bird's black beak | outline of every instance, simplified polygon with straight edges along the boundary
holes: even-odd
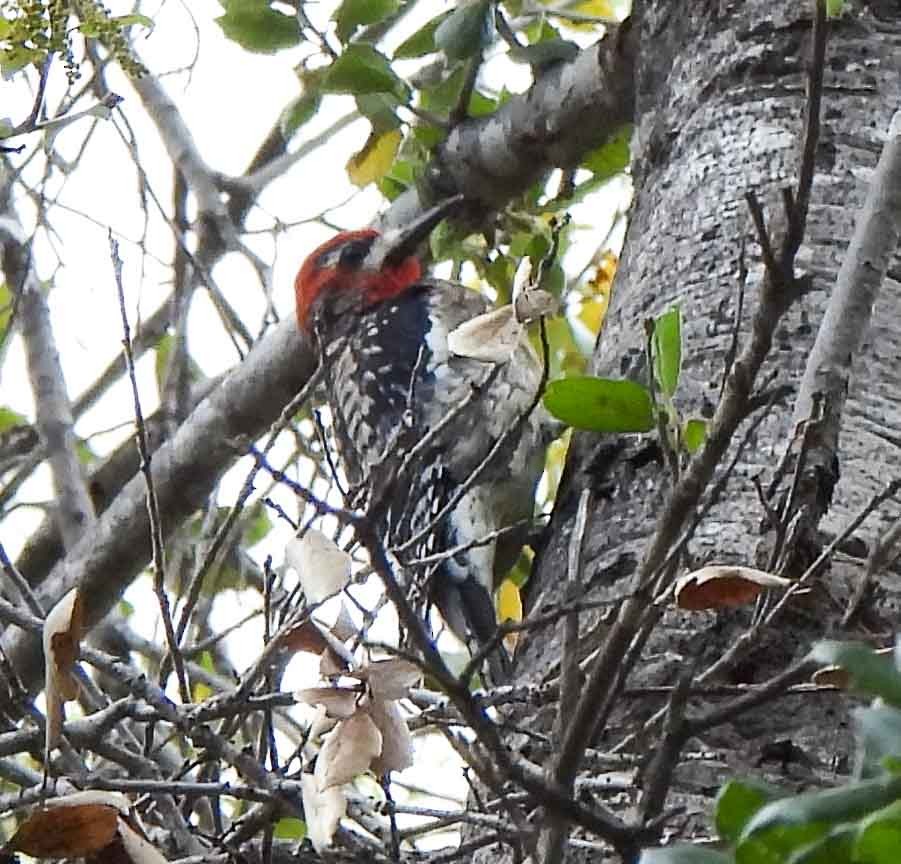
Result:
[[[415,254],[418,247],[444,218],[459,208],[464,200],[463,194],[457,194],[441,201],[402,227],[386,231],[376,239],[366,257],[367,269],[380,270],[385,266],[396,266],[410,256]]]

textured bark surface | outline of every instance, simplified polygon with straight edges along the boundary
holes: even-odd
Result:
[[[781,209],[781,189],[796,183],[811,28],[809,5],[790,2],[670,2],[644,3],[635,23],[639,34],[639,141],[635,204],[611,306],[593,362],[596,375],[643,377],[644,321],[678,303],[683,311],[683,374],[677,401],[683,416],[710,416],[719,396],[726,357],[733,338],[739,290],[744,289],[745,309],[740,329],[744,338],[764,269],[744,195],[755,190],[771,222]],[[751,439],[721,503],[709,514],[687,550],[694,566],[715,561],[757,564],[764,513],[751,480],[758,475],[766,488],[791,437],[794,394],[892,116],[901,101],[901,6],[854,2],[844,18],[830,24],[821,133],[808,230],[797,264],[813,277],[813,288],[785,317],[763,375],[772,374],[774,385],[790,384],[792,395],[777,404]],[[559,599],[571,529],[580,491],[593,491],[584,579],[588,598],[623,597],[669,489],[666,468],[651,438],[576,435],[545,548],[532,579],[529,600],[533,608]],[[901,342],[901,269],[895,260],[874,311],[873,326],[857,359],[841,435],[840,480],[822,530],[835,533],[897,472],[890,467],[900,465]],[[690,810],[734,772],[764,773],[762,745],[782,737],[801,748],[809,761],[775,768],[780,782],[829,781],[836,765],[846,772],[849,744],[839,700],[818,695],[815,700],[785,699],[689,745],[706,756],[677,770],[677,786]],[[735,637],[736,616],[669,613],[647,646],[629,685],[670,684],[697,659],[702,672]],[[853,582],[863,574],[858,561],[839,556],[812,611],[793,610],[781,631],[766,634],[757,653],[733,673],[733,681],[757,681],[805,653],[813,640],[834,630]],[[519,658],[519,677],[538,682],[560,658],[560,628],[526,641]],[[595,745],[602,750],[665,703],[657,699],[630,699]],[[888,576],[883,587],[892,594],[870,620],[885,636],[893,629],[901,582]],[[899,513],[892,502],[862,527],[858,537],[868,545]],[[586,647],[593,619],[581,620]],[[742,243],[748,278],[740,286]]]

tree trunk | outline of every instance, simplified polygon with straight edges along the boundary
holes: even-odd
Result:
[[[678,304],[683,318],[682,378],[676,400],[681,417],[711,417],[717,404],[736,327],[740,346],[746,341],[764,273],[761,250],[744,196],[755,192],[772,227],[781,219],[783,189],[797,187],[811,49],[811,2],[675,2],[636,3],[634,24],[639,30],[636,198],[610,309],[592,361],[594,374],[645,381],[645,321]],[[783,316],[756,387],[788,387],[750,436],[721,499],[704,518],[679,561],[679,573],[716,561],[767,567],[767,515],[752,482],[758,476],[764,490],[776,479],[775,468],[795,435],[792,413],[797,386],[894,111],[901,105],[901,7],[896,3],[852,2],[841,19],[829,22],[821,129],[807,230],[797,259],[796,276],[812,276],[812,288]],[[591,493],[579,596],[587,600],[620,599],[636,588],[636,575],[673,484],[655,436],[579,434],[574,438],[552,521],[528,590],[528,608],[534,613],[566,597],[565,576],[575,514],[583,489]],[[829,541],[898,472],[901,419],[901,316],[901,268],[896,260],[885,282],[855,368],[841,430],[838,482],[818,537]],[[791,697],[772,710],[744,715],[730,727],[690,743],[688,749],[710,751],[703,767],[675,775],[677,791],[709,796],[726,777],[743,768],[761,774],[764,744],[783,737],[806,753],[805,778],[812,769],[824,780],[845,760],[850,742],[841,732],[841,699]],[[837,556],[808,610],[791,608],[787,628],[772,628],[729,668],[727,682],[758,682],[806,653],[813,640],[836,628],[862,570],[859,559]],[[671,611],[653,631],[629,679],[620,686],[671,685],[688,669],[702,675],[748,622],[742,615]],[[518,663],[520,678],[539,683],[560,671],[562,625],[523,638]],[[607,750],[667,702],[663,696],[623,699],[590,746]],[[897,500],[881,507],[844,546],[860,558],[899,513]],[[604,642],[612,619],[595,612],[580,615],[580,641],[583,656]],[[890,635],[897,618],[870,614],[864,635]],[[661,734],[654,725],[624,753],[646,753]],[[764,409],[760,407],[738,428],[729,455]],[[798,779],[798,768],[782,765],[777,778]],[[551,721],[539,713],[526,721],[546,731]],[[686,715],[710,701],[691,698]],[[775,486],[774,506],[791,473]],[[833,478],[825,477],[822,491],[827,500]],[[837,712],[824,729],[823,717]]]

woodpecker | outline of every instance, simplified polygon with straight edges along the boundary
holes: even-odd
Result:
[[[369,229],[340,233],[317,248],[303,263],[295,282],[298,326],[317,340],[340,458],[351,485],[368,491],[370,502],[382,501],[379,529],[386,546],[397,550],[402,565],[427,557],[436,562],[426,571],[427,595],[453,633],[472,649],[494,638],[497,628],[492,590],[519,557],[533,512],[535,489],[545,461],[541,416],[534,409],[541,385],[541,363],[524,339],[504,364],[494,364],[452,354],[447,336],[462,323],[490,310],[489,302],[473,290],[453,282],[424,277],[415,249],[456,203],[454,199],[433,208],[404,228],[382,233]],[[488,657],[491,677],[497,684],[509,675],[509,657],[501,646]],[[440,554],[482,540],[496,530],[516,526],[516,530],[442,558]],[[494,448],[495,452],[476,477],[473,473]]]

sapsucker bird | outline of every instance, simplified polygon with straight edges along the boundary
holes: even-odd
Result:
[[[368,490],[370,502],[381,502],[380,528],[386,547],[398,549],[403,564],[479,541],[499,529],[517,526],[516,530],[442,558],[427,571],[427,594],[451,629],[463,642],[483,644],[495,635],[497,624],[492,596],[496,579],[509,570],[519,555],[533,513],[535,488],[545,461],[540,417],[533,409],[541,383],[541,363],[525,340],[513,350],[508,361],[498,365],[452,354],[447,336],[462,323],[490,309],[486,298],[458,283],[424,277],[415,250],[448,209],[439,205],[405,228],[382,234],[370,229],[339,234],[316,249],[301,267],[296,282],[298,325],[317,338],[340,457],[351,485]],[[506,677],[509,659],[501,646],[488,657],[492,678]],[[434,519],[458,497],[457,503],[436,523]]]

